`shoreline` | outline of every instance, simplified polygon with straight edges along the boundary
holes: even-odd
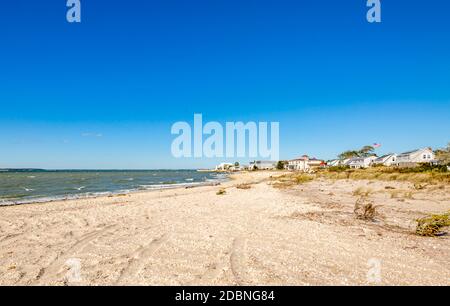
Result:
[[[180,183],[162,185],[160,184],[150,185],[146,188],[141,189],[139,188],[127,190],[108,191],[93,193],[95,194],[69,194],[65,196],[51,196],[35,198],[31,199],[27,199],[23,201],[19,201],[1,202],[4,200],[0,200],[0,208],[5,207],[25,205],[38,204],[43,204],[57,202],[63,202],[80,200],[87,199],[96,199],[104,197],[110,197],[125,196],[129,194],[140,193],[152,192],[156,191],[178,189],[188,189],[207,186],[217,186],[224,182],[230,180],[228,175],[225,179],[218,179],[215,181],[208,182]],[[151,186],[155,186],[154,188]]]

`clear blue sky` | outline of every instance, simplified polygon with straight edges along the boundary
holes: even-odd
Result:
[[[229,0],[134,0],[124,1],[82,0],[82,24],[67,24],[65,1],[1,1],[0,13],[0,167],[83,168],[189,168],[209,166],[218,161],[203,159],[174,159],[170,152],[171,141],[170,126],[177,121],[192,121],[194,113],[203,113],[205,121],[280,121],[281,157],[288,159],[305,153],[327,159],[343,151],[378,142],[383,145],[378,153],[403,151],[425,146],[442,147],[450,140],[450,4],[448,0],[413,1],[401,0],[382,0],[382,24],[369,24],[366,20],[366,0],[339,1]]]

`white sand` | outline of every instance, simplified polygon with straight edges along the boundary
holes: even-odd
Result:
[[[415,225],[414,219],[431,212],[442,212],[450,210],[449,189],[442,189],[414,191],[413,199],[392,199],[385,185],[412,192],[412,187],[406,183],[318,180],[287,190],[275,189],[262,179],[269,177],[268,171],[236,175],[236,179],[219,186],[146,192],[120,196],[5,207],[0,207],[0,285],[79,284],[94,285],[129,284],[162,285],[302,285],[372,284],[376,279],[366,277],[370,269],[380,263],[380,284],[409,285],[450,285],[450,237],[424,238],[411,234]],[[372,197],[383,216],[376,222],[367,222],[355,219],[352,209],[357,198],[351,194],[359,186],[367,186],[376,191]],[[258,182],[248,190],[237,189],[233,186],[243,181]],[[226,195],[215,195],[223,186],[226,190]],[[76,278],[78,262],[80,275]]]

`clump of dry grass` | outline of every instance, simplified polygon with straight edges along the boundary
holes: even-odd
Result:
[[[392,199],[403,199],[401,200],[408,199],[413,199],[414,192],[413,191],[397,190],[391,190],[390,193]]]
[[[416,234],[420,236],[433,237],[438,235],[441,233],[441,229],[444,227],[450,226],[450,212],[439,215],[437,214],[422,218],[417,220]]]
[[[300,184],[308,182],[313,180],[315,178],[311,175],[307,174],[299,174],[301,175],[296,175],[295,174],[294,179],[297,184]]]
[[[354,209],[354,215],[355,213],[357,219],[359,219],[369,221],[374,221],[376,216],[377,216],[377,212],[376,210],[378,206],[375,206],[373,201],[369,200],[367,196],[362,196],[356,201]]]
[[[239,184],[235,187],[238,189],[251,189],[251,184],[245,183],[241,183],[243,184]]]
[[[368,197],[373,191],[372,189],[363,187],[358,187],[357,189],[352,192],[353,196],[359,196]]]
[[[294,173],[292,174],[288,174],[280,176],[271,179],[275,182],[271,185],[275,188],[281,189],[288,188],[311,181],[314,179],[314,175],[308,174],[303,174]]]
[[[427,184],[414,183],[414,189],[418,190],[422,190],[425,189],[426,185]]]
[[[222,188],[218,190],[216,194],[217,195],[225,195],[226,194],[226,190],[223,188]]]
[[[413,192],[411,191],[404,193],[404,197],[407,199],[413,199]]]

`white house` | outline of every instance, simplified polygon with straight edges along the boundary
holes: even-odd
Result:
[[[220,164],[215,167],[215,171],[227,171],[233,168],[234,166],[233,164],[229,163],[222,163]]]
[[[359,157],[351,158],[348,163],[348,165],[351,168],[359,169],[360,168],[368,168],[377,157],[375,156],[371,156],[369,157]]]
[[[291,160],[288,161],[288,167],[286,167],[290,170],[294,170],[308,172],[315,168],[325,165],[325,161],[314,158],[309,158],[309,156],[305,155],[304,155],[299,158]]]
[[[252,170],[271,170],[276,169],[277,162],[273,161],[252,161],[254,162],[250,162],[249,168]]]
[[[341,161],[338,159],[334,159],[336,160],[332,160],[328,162],[327,161],[327,166],[332,167],[339,166],[341,165]]]
[[[412,151],[402,153],[397,156],[396,164],[399,166],[405,166],[405,167],[418,165],[416,164],[421,163],[430,163],[435,161],[435,155],[432,149],[430,148],[422,148],[424,149],[420,149]]]
[[[345,166],[349,166],[350,162],[351,162],[352,158],[346,158],[348,159],[344,159],[340,161],[340,165]]]
[[[396,164],[397,158],[397,154],[391,153],[392,154],[387,154],[380,157],[376,158],[373,162],[374,165],[378,165],[391,166]]]

